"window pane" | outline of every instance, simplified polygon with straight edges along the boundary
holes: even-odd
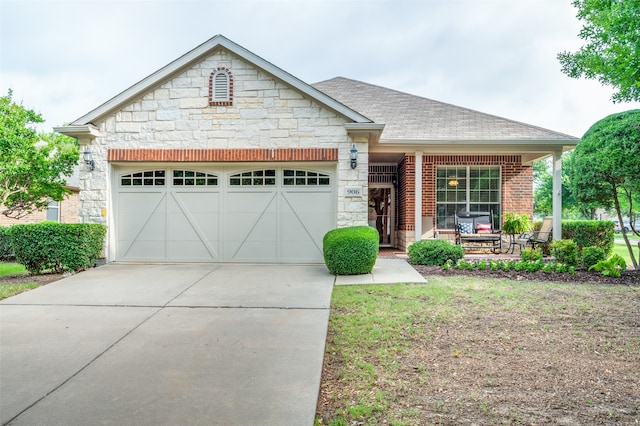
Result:
[[[436,168],[436,224],[439,229],[453,229],[455,212],[466,211],[476,212],[494,210],[494,216],[499,218],[500,204],[500,168],[492,166],[444,166]]]

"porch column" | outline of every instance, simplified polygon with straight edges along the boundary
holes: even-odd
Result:
[[[422,236],[422,184],[423,180],[422,173],[422,160],[423,151],[416,151],[415,154],[415,210],[414,216],[415,216],[414,222],[415,234],[415,241],[420,241]]]
[[[553,151],[552,172],[552,176],[553,180],[552,185],[552,204],[553,226],[553,239],[558,240],[562,238],[562,226],[561,222],[562,218],[562,159],[562,151]]]

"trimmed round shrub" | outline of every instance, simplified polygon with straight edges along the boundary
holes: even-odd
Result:
[[[377,229],[367,226],[354,226],[342,228],[334,229],[325,234],[323,241],[323,254],[325,263],[331,274],[336,275],[354,275],[370,273],[372,271],[377,258],[379,247],[379,235]]]
[[[581,253],[581,260],[582,266],[586,269],[588,269],[595,265],[599,262],[605,260],[606,258],[605,250],[603,248],[594,246],[590,246],[583,249]]]
[[[543,258],[543,254],[541,250],[537,249],[529,248],[525,248],[527,249],[522,249],[520,253],[520,258],[522,261],[529,262],[538,262],[542,260]]]
[[[413,264],[436,266],[442,266],[449,261],[455,264],[464,256],[464,250],[461,246],[452,244],[444,240],[422,240],[414,243],[409,246],[408,251],[409,262]]]
[[[556,261],[571,266],[578,266],[578,246],[573,240],[567,239],[560,239],[562,240],[553,241],[550,245],[551,248]]]

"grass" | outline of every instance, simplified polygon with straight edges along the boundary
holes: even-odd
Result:
[[[614,243],[613,251],[612,254],[617,254],[621,256],[626,262],[628,267],[631,267],[632,265],[631,259],[626,245],[623,243]],[[634,250],[634,254],[636,257],[637,262],[639,255],[638,248],[638,244],[636,240],[630,240],[631,243]]]
[[[465,341],[443,346],[443,329],[455,334],[472,323],[480,323],[480,333],[486,332],[498,348],[507,348],[516,356],[524,356],[530,351],[540,349],[529,342],[522,342],[521,331],[533,336],[552,336],[564,327],[572,332],[579,344],[602,357],[624,352],[630,359],[640,359],[640,339],[627,339],[625,348],[614,342],[594,340],[591,329],[606,327],[598,324],[605,312],[622,310],[632,316],[637,307],[632,306],[640,291],[622,286],[609,286],[519,282],[501,279],[470,279],[466,277],[434,277],[429,278],[429,285],[407,285],[343,286],[335,287],[332,297],[327,348],[328,364],[334,370],[330,382],[326,384],[324,375],[320,401],[332,408],[320,410],[315,425],[330,425],[425,424],[424,411],[439,414],[454,413],[457,408],[451,401],[451,389],[441,397],[439,391],[450,388],[461,378],[435,378],[438,373],[433,366],[437,364],[443,368],[454,360],[461,365],[494,357],[495,353],[485,353],[487,342]],[[476,402],[465,406],[475,406],[479,416],[490,423],[499,419],[494,403],[477,396],[486,394],[490,386],[483,382],[482,386],[472,391]],[[509,318],[505,321],[490,324],[494,318]],[[422,400],[416,403],[418,392],[423,394]],[[488,378],[492,383],[497,379],[502,387],[502,379]],[[443,359],[436,360],[438,348]]]
[[[36,288],[40,286],[40,284],[33,282],[28,283],[10,284],[4,284],[0,285],[0,301],[7,298],[32,289]]]
[[[22,264],[3,262],[0,265],[0,277],[21,275],[25,275],[25,283],[5,284],[0,285],[0,300],[4,299],[23,292],[37,287],[41,285],[34,282],[29,282],[29,277],[26,270]]]
[[[27,273],[27,271],[23,265],[15,263],[8,263],[2,262],[0,265],[0,277],[18,275]]]

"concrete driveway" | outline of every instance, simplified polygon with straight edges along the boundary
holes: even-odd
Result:
[[[108,264],[0,302],[0,419],[2,424],[21,425],[45,424],[50,425],[110,424],[119,425],[194,424],[221,425],[312,425],[319,390],[333,278],[323,265],[275,265],[203,264],[143,265]]]

